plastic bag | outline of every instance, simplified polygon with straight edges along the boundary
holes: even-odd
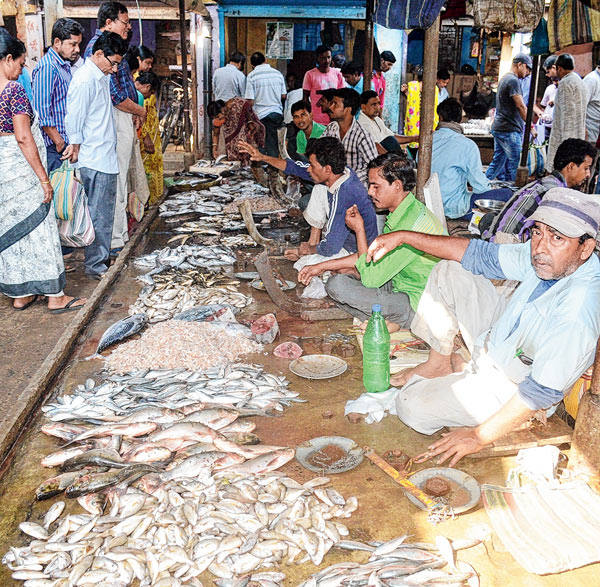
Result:
[[[306,287],[300,297],[306,298],[317,299],[321,299],[327,296],[327,293],[323,282],[318,276],[314,276],[308,286]]]
[[[95,240],[95,233],[94,228],[87,204],[87,197],[83,189],[77,191],[73,204],[73,218],[69,220],[65,220],[57,219],[57,223],[61,244],[70,247],[84,247],[89,245]]]

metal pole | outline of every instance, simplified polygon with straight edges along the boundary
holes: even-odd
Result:
[[[369,90],[371,85],[373,66],[374,31],[373,17],[374,5],[374,0],[367,0],[366,3],[365,30],[365,52],[363,76],[363,90]]]
[[[183,111],[184,135],[184,148],[186,152],[191,152],[190,137],[190,106],[189,102],[187,54],[187,40],[185,16],[185,0],[179,0],[180,39],[181,46],[182,66]]]
[[[436,76],[438,59],[439,41],[440,15],[425,32],[424,47],[423,78],[421,96],[420,121],[419,144],[419,157],[417,171],[417,177],[416,196],[420,201],[424,201],[423,189],[430,176],[431,168],[434,116],[436,88]]]
[[[525,130],[523,140],[520,164],[517,170],[515,182],[517,187],[522,187],[527,184],[528,172],[527,163],[532,120],[533,116],[533,111],[537,90],[539,63],[540,58],[537,54],[533,59],[533,65],[531,74],[532,78],[530,86],[525,124]]]

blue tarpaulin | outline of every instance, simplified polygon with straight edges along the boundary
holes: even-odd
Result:
[[[416,28],[427,29],[433,24],[446,0],[376,0],[373,18],[374,23],[393,29],[412,29]]]

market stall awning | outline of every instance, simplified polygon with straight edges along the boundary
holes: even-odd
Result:
[[[220,8],[225,16],[247,18],[270,18],[293,19],[299,18],[310,19],[341,19],[364,20],[366,11],[366,0],[320,0],[316,2],[312,0],[296,0],[292,3],[281,0],[272,1],[264,0],[245,0],[241,2],[236,0],[225,0],[219,2]]]
[[[437,17],[446,1],[447,0],[380,0],[376,4],[373,16],[373,21],[377,24],[393,29],[404,29],[406,30],[415,28],[426,29],[430,27]]]

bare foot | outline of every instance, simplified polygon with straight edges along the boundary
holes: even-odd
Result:
[[[399,330],[400,330],[400,326],[396,323],[385,320],[388,331],[390,334]],[[364,334],[365,331],[368,323],[368,320],[364,320],[366,321],[361,322],[358,326],[363,334]]]
[[[300,257],[300,255],[298,249],[289,249],[284,252],[284,254],[285,258],[291,261],[297,261]]]
[[[464,371],[468,363],[469,362],[465,361],[461,355],[457,353],[452,353],[451,358],[451,364],[453,372],[457,373]]]
[[[64,295],[59,297],[48,297],[48,310],[54,310],[61,309],[68,305],[71,301],[75,299],[74,297]],[[78,298],[70,307],[77,308],[82,307],[86,303],[87,299],[85,298]]]
[[[390,384],[395,387],[403,387],[413,375],[417,375],[427,379],[429,379],[446,376],[454,372],[448,356],[447,363],[437,360],[433,361],[429,360],[412,368],[403,371],[392,376],[390,380]]]

